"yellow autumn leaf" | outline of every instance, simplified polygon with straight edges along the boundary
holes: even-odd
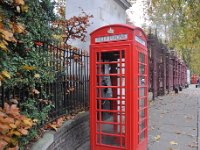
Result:
[[[60,35],[54,34],[53,37],[55,40],[62,41],[63,39],[62,35]]]
[[[6,41],[13,42],[17,42],[17,41],[14,37],[12,32],[8,30],[4,29],[1,29],[0,27],[0,34],[4,40],[5,38]]]
[[[11,77],[9,73],[5,70],[1,72],[1,74],[2,76],[10,79]]]
[[[25,30],[25,26],[23,24],[19,23],[10,23],[9,25],[11,29],[13,29],[14,34],[15,33],[19,33],[19,34],[24,32]]]
[[[160,139],[160,135],[158,135],[153,138],[157,141],[161,140]]]
[[[20,120],[16,120],[15,123],[16,126],[19,126],[21,122]]]
[[[29,71],[34,70],[37,68],[35,66],[31,66],[25,65],[21,67],[23,68],[22,69]]]
[[[14,1],[16,5],[25,5],[25,4],[24,0],[16,0]]]
[[[170,144],[173,145],[178,145],[178,143],[174,141],[170,141]]]
[[[35,73],[34,78],[39,79],[40,78],[40,74],[36,74]]]
[[[9,124],[10,127],[14,129],[18,127],[16,125],[11,123],[12,124]]]
[[[0,42],[0,48],[6,52],[8,51],[7,45],[9,44],[4,40],[3,40],[1,41]]]
[[[24,119],[23,122],[24,124],[30,126],[31,128],[32,124],[32,120],[30,119]]]
[[[21,11],[27,13],[29,8],[28,5],[22,5],[21,7]]]

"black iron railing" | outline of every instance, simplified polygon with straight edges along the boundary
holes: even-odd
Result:
[[[44,49],[48,49],[48,53],[50,54],[51,58],[47,65],[52,66],[55,73],[55,80],[52,82],[42,86],[38,85],[37,86],[38,91],[42,91],[48,95],[48,99],[54,107],[50,110],[49,117],[50,120],[54,119],[59,116],[65,114],[75,113],[82,110],[87,110],[89,105],[89,57],[86,51],[80,50],[73,50],[64,48],[61,44],[51,44],[43,43],[43,45],[36,48],[41,51]],[[4,106],[5,102],[10,103],[15,103],[16,97],[19,107],[26,100],[31,97],[25,88],[21,89],[15,87],[11,89],[5,89],[3,84],[0,87],[0,107]],[[39,94],[37,97],[39,100],[43,98],[42,94]],[[38,105],[38,109],[42,109],[43,105],[42,103]]]

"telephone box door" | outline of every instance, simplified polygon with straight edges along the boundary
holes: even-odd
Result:
[[[96,118],[91,118],[91,129],[94,135],[91,142],[95,142],[96,147],[91,148],[94,150],[102,150],[103,146],[105,150],[110,150],[117,149],[121,150],[126,148],[127,134],[126,123],[127,125],[126,92],[126,82],[125,78],[126,74],[126,56],[125,52],[127,47],[122,47],[104,48],[100,48],[96,48],[93,52],[93,56],[95,55],[96,64],[91,64],[91,69],[96,70],[91,80],[95,80],[96,86],[95,84],[96,89],[92,96],[94,100],[92,105],[90,106],[94,108],[93,112],[95,117]]]

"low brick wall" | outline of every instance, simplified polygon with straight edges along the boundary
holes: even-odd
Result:
[[[89,114],[87,111],[86,113],[78,114],[73,120],[67,121],[65,122],[61,128],[60,128],[55,132],[51,131],[44,134],[43,138],[33,145],[31,149],[34,150],[75,150],[89,140]]]

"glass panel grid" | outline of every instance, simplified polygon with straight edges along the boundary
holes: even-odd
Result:
[[[96,87],[97,89],[97,93],[96,98],[97,106],[96,111],[97,109],[97,143],[99,144],[103,144],[120,147],[125,147],[125,131],[126,133],[125,124],[125,115],[126,111],[125,102],[125,66],[124,51],[120,50],[121,51],[109,52],[98,52],[97,55],[97,71],[96,69],[97,77],[96,76],[97,83]],[[106,55],[113,55],[113,57],[109,57]],[[113,58],[110,61],[109,58]],[[119,57],[116,59],[114,58]]]
[[[138,63],[138,139],[139,143],[144,140],[146,133],[145,135],[147,128],[147,122],[146,124],[147,116],[147,71],[146,57],[144,53],[140,52],[138,52],[138,58],[139,56]]]

